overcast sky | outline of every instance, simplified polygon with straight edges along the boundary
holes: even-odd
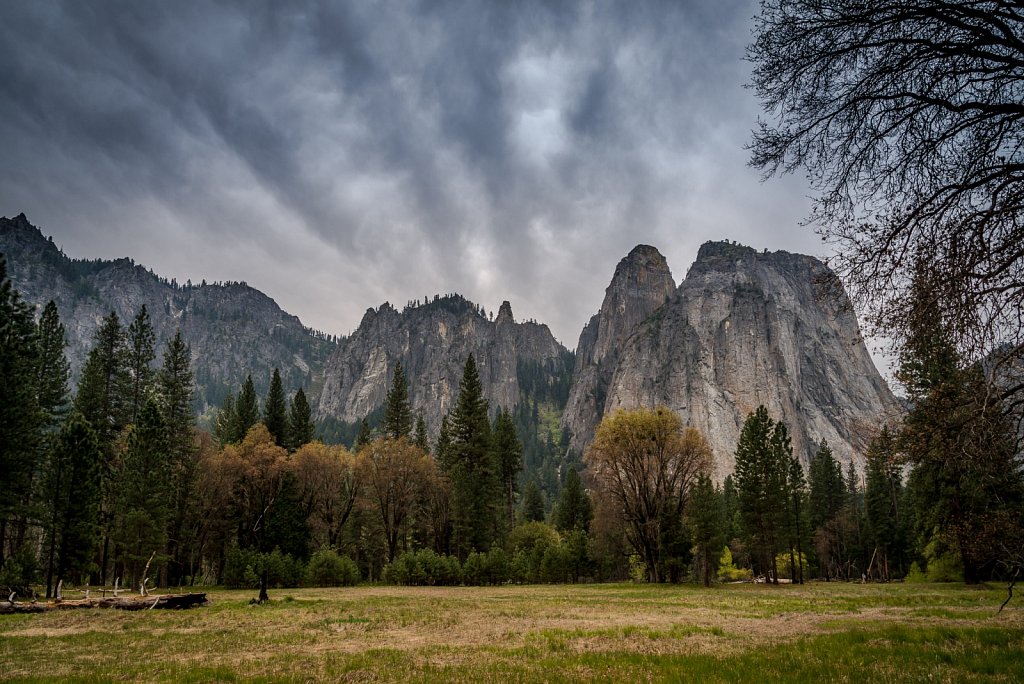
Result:
[[[563,344],[574,349],[582,326],[598,308],[616,263],[638,242],[657,246],[681,281],[702,242],[715,238],[824,256],[827,248],[801,221],[810,211],[803,177],[761,181],[744,148],[759,113],[743,58],[757,4],[755,0],[705,0],[658,2],[185,2],[0,0],[0,215],[24,213],[72,257],[131,257],[162,275],[184,281],[246,280],[310,326],[340,335],[353,331],[366,308],[455,290],[493,311],[507,298],[516,317],[545,321]]]

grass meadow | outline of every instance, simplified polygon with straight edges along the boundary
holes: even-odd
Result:
[[[363,586],[354,588],[275,590],[268,605],[248,605],[255,591],[212,590],[212,606],[182,611],[67,610],[41,614],[0,616],[0,679],[17,681],[400,681],[404,682],[463,681],[666,681],[905,682],[1024,681],[1024,609],[1018,599],[997,615],[1006,588],[927,584],[878,585],[815,583],[804,586],[729,585],[716,587],[624,584],[425,588]]]

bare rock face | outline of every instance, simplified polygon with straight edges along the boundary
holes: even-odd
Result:
[[[608,389],[625,341],[639,325],[670,298],[676,287],[666,260],[654,247],[638,244],[617,266],[599,312],[593,316],[582,332],[578,343],[575,367],[567,404],[561,420],[572,436],[570,447],[580,451],[590,440],[604,413]]]
[[[342,342],[325,369],[325,380],[317,412],[317,419],[333,418],[346,423],[359,421],[383,405],[391,381],[395,363],[400,360],[408,380],[413,411],[423,415],[430,434],[436,434],[442,417],[454,406],[467,357],[474,355],[483,388],[492,409],[500,406],[511,409],[521,401],[521,376],[525,369],[534,369],[551,382],[568,374],[573,356],[557,342],[546,325],[529,322],[516,323],[509,303],[504,301],[492,322],[473,303],[458,295],[448,295],[423,304],[408,306],[401,313],[387,303],[376,309],[368,309],[356,331]]]
[[[296,317],[285,313],[270,297],[242,283],[183,285],[162,278],[128,258],[86,261],[70,259],[21,214],[13,219],[0,218],[0,251],[7,260],[9,276],[26,301],[41,310],[49,300],[55,301],[69,343],[66,351],[75,379],[94,343],[94,335],[103,318],[114,310],[126,328],[145,304],[156,336],[157,364],[161,361],[165,343],[179,330],[191,348],[200,408],[207,402],[218,406],[227,391],[237,391],[248,374],[252,374],[258,393],[265,393],[273,368],[279,368],[287,389],[302,387],[315,398],[325,361],[335,346],[334,342],[305,328]]]
[[[759,405],[765,405],[773,419],[785,421],[791,429],[794,451],[806,465],[821,439],[827,439],[838,459],[861,463],[872,430],[899,411],[899,405],[871,360],[846,296],[823,263],[812,257],[783,252],[763,253],[730,243],[705,243],[683,282],[670,300],[634,328],[619,354],[608,387],[604,414],[620,409],[663,404],[677,412],[686,424],[700,429],[709,440],[715,455],[715,476],[719,481],[734,470],[734,452],[744,420]]]

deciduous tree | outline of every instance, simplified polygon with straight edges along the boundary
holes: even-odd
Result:
[[[664,580],[662,567],[665,539],[664,526],[682,522],[687,494],[700,473],[707,473],[711,463],[711,452],[703,435],[693,428],[683,429],[679,416],[665,407],[621,411],[604,418],[598,428],[594,440],[587,451],[586,460],[596,484],[614,500],[625,527],[625,533],[630,544],[644,562],[649,581],[658,582]]]

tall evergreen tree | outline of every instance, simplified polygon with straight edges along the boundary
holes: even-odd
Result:
[[[584,488],[576,468],[570,467],[552,516],[554,525],[559,531],[567,532],[577,529],[588,533],[593,513],[593,507],[589,497]]]
[[[232,392],[228,392],[225,397],[221,407],[216,416],[216,421],[214,427],[214,434],[222,446],[239,441],[235,437],[236,431],[236,427],[238,423],[235,410],[235,396]]]
[[[841,467],[835,459],[827,441],[822,440],[810,463],[808,475],[810,489],[809,500],[809,522],[812,530],[819,529],[836,516],[843,507],[845,489]]]
[[[747,534],[762,571],[771,577],[774,583],[778,582],[776,555],[779,549],[787,501],[785,486],[788,475],[788,461],[781,458],[784,443],[788,443],[788,437],[769,416],[764,406],[759,406],[747,419],[742,429],[736,452],[735,479],[740,514]]]
[[[787,515],[786,524],[790,555],[791,578],[793,582],[804,583],[804,545],[807,538],[806,524],[807,514],[807,487],[802,466],[797,458],[793,455],[787,439],[787,453],[782,455],[789,463],[786,488],[787,502]]]
[[[243,386],[234,403],[234,424],[232,428],[232,443],[241,442],[253,426],[260,422],[260,412],[257,397],[251,375],[247,375]]]
[[[353,447],[354,451],[358,451],[371,442],[372,438],[372,432],[369,426],[368,419],[364,417],[360,423],[360,427]]]
[[[276,367],[273,372],[264,408],[263,421],[278,446],[286,447],[288,443],[288,420],[286,399],[279,371]]]
[[[128,328],[127,333],[126,358],[127,378],[127,423],[135,423],[153,385],[154,375],[152,364],[156,356],[155,349],[155,335],[146,306],[144,304]]]
[[[197,454],[192,407],[194,392],[194,377],[191,367],[191,356],[189,348],[178,331],[168,343],[163,358],[163,363],[157,377],[159,405],[166,431],[170,480],[170,513],[167,533],[168,543],[167,554],[169,558],[167,581],[172,586],[179,583],[185,572],[185,548],[190,540],[185,539],[185,532],[190,514],[189,506],[197,477]]]
[[[418,415],[416,422],[416,426],[413,439],[413,443],[421,449],[425,453],[430,453],[429,439],[427,433],[427,429],[425,421],[422,415]]]
[[[865,499],[864,504],[868,535],[874,562],[871,573],[888,582],[894,575],[901,576],[905,573],[904,552],[906,541],[901,512],[903,495],[902,476],[895,448],[895,437],[886,425],[870,444],[867,454],[865,473]]]
[[[292,400],[290,405],[288,426],[289,430],[289,448],[293,451],[314,440],[315,429],[311,415],[311,410],[303,389],[299,388]]]
[[[709,586],[717,573],[717,567],[725,541],[725,519],[722,497],[706,473],[700,473],[690,493],[690,502],[686,511],[686,520],[692,536],[692,540],[696,548],[695,571],[705,587]]]
[[[65,329],[59,318],[56,304],[51,300],[46,305],[38,323],[37,346],[38,351],[36,375],[38,403],[44,414],[48,430],[55,430],[68,410],[70,367],[65,354],[66,342]]]
[[[1003,391],[992,385],[979,365],[964,363],[956,349],[934,296],[942,289],[929,283],[927,277],[919,273],[914,284],[914,303],[908,323],[910,335],[901,358],[898,374],[914,406],[905,417],[897,445],[912,468],[908,484],[913,494],[915,525],[925,562],[935,559],[937,549],[944,549],[960,561],[966,583],[977,583],[993,575],[998,561],[1020,551],[1006,548],[1006,539],[1020,539],[1024,522],[1024,489],[1015,427],[998,398]]]
[[[467,359],[455,407],[452,412],[449,425],[451,440],[448,474],[452,484],[453,543],[459,556],[464,558],[472,551],[486,551],[494,541],[499,516],[500,484],[491,446],[491,435],[487,401],[484,395],[474,358],[471,353]]]
[[[96,434],[83,416],[75,411],[67,418],[55,443],[47,479],[47,491],[50,498],[49,519],[46,531],[47,543],[47,598],[62,579],[78,579],[89,570],[98,537],[98,521],[101,492],[101,467],[104,456]]]
[[[409,437],[414,429],[413,418],[408,393],[408,386],[401,362],[397,360],[394,370],[392,384],[386,396],[383,422],[381,427],[383,435],[396,439],[403,437]]]
[[[109,564],[110,539],[114,500],[113,483],[116,441],[130,421],[129,409],[132,385],[127,362],[128,356],[125,332],[116,313],[111,311],[97,331],[94,345],[87,358],[83,368],[75,401],[75,407],[94,429],[104,456],[100,471],[101,497],[99,520],[102,542],[97,560],[98,581],[105,585]]]
[[[0,567],[10,549],[10,536],[15,526],[20,527],[28,513],[26,509],[26,493],[31,491],[33,478],[38,466],[39,456],[39,439],[44,417],[38,402],[36,373],[38,354],[36,329],[31,308],[21,300],[20,295],[6,275],[6,262],[0,257]]]
[[[500,407],[493,426],[493,446],[505,507],[505,521],[509,530],[514,526],[515,504],[515,498],[518,491],[519,476],[523,469],[522,445],[516,432],[516,428],[511,414]]]
[[[144,579],[141,574],[148,558],[161,553],[160,563],[167,544],[167,532],[171,509],[171,468],[167,428],[156,402],[150,397],[143,406],[130,430],[116,488],[116,499],[114,535],[121,562],[126,570],[131,586],[135,586]]]
[[[530,479],[527,484],[524,492],[522,510],[522,520],[525,522],[544,522],[545,518],[545,511],[543,498],[539,487],[535,479]]]
[[[102,450],[107,454],[108,462],[112,457],[114,442],[129,420],[127,398],[130,394],[126,356],[126,346],[125,333],[116,312],[111,311],[96,332],[95,343],[84,364],[75,400],[75,407],[94,429]]]
[[[443,472],[449,472],[452,464],[452,445],[451,434],[449,426],[449,418],[446,414],[442,418],[437,439],[436,438],[434,454],[437,461]]]

